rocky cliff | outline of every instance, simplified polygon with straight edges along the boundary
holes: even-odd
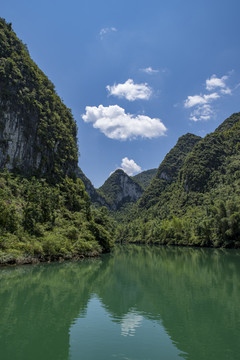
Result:
[[[71,175],[76,172],[78,155],[76,136],[76,125],[70,110],[64,105],[54,90],[54,86],[32,60],[25,45],[19,40],[9,24],[0,18],[0,140],[0,169],[6,168],[11,171],[17,172],[26,175],[33,175],[45,177],[52,181],[56,181],[66,175]]]
[[[113,173],[99,189],[99,192],[102,193],[107,200],[109,206],[112,210],[116,210],[120,208],[124,203],[129,202],[136,202],[141,196],[143,192],[143,188],[135,181],[130,177],[122,170],[118,169]]]

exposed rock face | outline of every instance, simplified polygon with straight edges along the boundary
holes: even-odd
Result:
[[[116,200],[117,204],[121,202],[126,198],[133,202],[138,200],[140,197],[142,193],[142,189],[139,187],[138,187],[136,183],[131,181],[131,179],[126,173],[120,175],[119,179],[122,192],[117,193]]]
[[[59,134],[52,138],[52,145],[49,146],[39,132],[39,127],[41,120],[40,116],[33,111],[25,114],[21,111],[17,112],[11,109],[11,104],[4,106],[5,110],[0,112],[0,169],[6,168],[10,171],[16,171],[26,175],[30,174],[48,177],[52,175],[57,177],[57,173],[64,175],[74,174],[77,164],[77,153],[76,151],[77,145],[75,145],[75,153],[72,154],[72,159],[68,158],[69,154],[65,154],[69,161],[65,161],[61,145],[58,139]],[[72,134],[72,135],[76,142],[76,137]]]
[[[107,179],[103,186],[99,188],[100,193],[103,193],[107,200],[112,210],[116,210],[120,208],[124,203],[129,202],[136,202],[141,196],[143,192],[143,188],[135,181],[130,177],[122,170],[118,169]]]
[[[159,175],[159,178],[167,181],[170,182],[172,181],[172,177],[167,174],[167,173],[163,171],[163,173],[162,171]]]
[[[31,168],[38,169],[41,162],[42,156],[41,152],[36,150],[39,145],[40,145],[36,134],[37,128],[37,118],[33,115],[30,120],[15,112],[11,111],[10,106],[2,114],[0,118],[1,129],[0,134],[0,168],[6,167],[8,170],[21,169],[24,173]]]

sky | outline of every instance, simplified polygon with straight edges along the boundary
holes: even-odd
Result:
[[[96,187],[100,187],[114,170],[121,168],[130,175],[146,170],[158,167],[165,156],[176,143],[179,137],[189,132],[202,136],[213,131],[219,124],[233,113],[240,111],[240,59],[239,24],[240,4],[239,0],[120,0],[40,0],[1,0],[0,16],[10,22],[17,35],[28,47],[31,57],[55,85],[57,93],[66,105],[71,109],[78,127],[79,166]]]

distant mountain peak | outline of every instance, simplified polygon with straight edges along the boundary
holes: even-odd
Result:
[[[99,193],[104,195],[112,210],[116,210],[120,208],[124,203],[129,202],[136,202],[141,196],[143,192],[143,188],[134,179],[129,176],[121,169],[116,169],[99,189]]]

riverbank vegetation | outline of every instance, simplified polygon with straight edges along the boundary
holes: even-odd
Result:
[[[91,256],[109,251],[113,244],[113,223],[108,217],[106,208],[96,209],[92,209],[90,203],[89,198],[80,179],[74,180],[70,178],[66,177],[63,182],[55,186],[51,186],[43,179],[29,178],[29,179],[19,176],[15,176],[7,171],[3,171],[0,176],[0,263],[22,263],[40,261],[49,261],[63,259],[68,259],[81,256]]]

